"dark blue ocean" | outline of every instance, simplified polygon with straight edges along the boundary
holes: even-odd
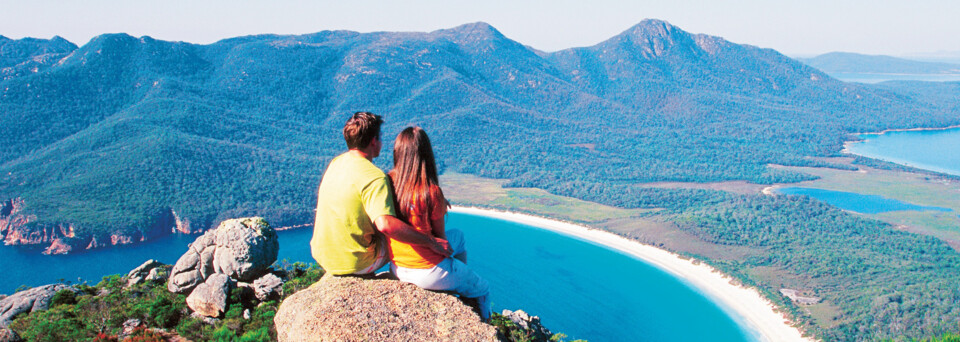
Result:
[[[960,175],[960,128],[942,130],[914,131],[893,131],[880,134],[864,134],[858,135],[863,141],[849,144],[846,151],[855,154],[919,168],[955,175]]]
[[[604,247],[549,231],[502,220],[455,213],[448,215],[448,227],[460,229],[466,234],[470,265],[491,283],[494,310],[522,309],[533,315],[539,315],[546,326],[556,332],[563,332],[571,338],[581,338],[593,341],[754,341],[756,337],[722,309],[682,281],[639,260]],[[0,245],[0,293],[10,294],[21,284],[36,286],[63,280],[77,282],[79,277],[95,284],[103,275],[124,273],[151,258],[170,264],[174,263],[196,236],[175,236],[145,244],[103,249],[66,256],[44,256],[38,251]],[[279,232],[281,249],[279,259],[312,262],[309,250],[310,229]]]

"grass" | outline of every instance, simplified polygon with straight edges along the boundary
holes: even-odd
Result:
[[[440,177],[441,184],[448,199],[456,205],[490,207],[512,211],[525,212],[558,219],[589,224],[595,224],[617,219],[630,218],[638,218],[647,213],[655,211],[650,209],[624,209],[552,194],[542,189],[530,188],[502,188],[504,181],[478,177],[471,175],[448,172]]]

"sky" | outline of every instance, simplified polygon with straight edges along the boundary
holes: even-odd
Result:
[[[960,0],[638,0],[468,1],[446,0],[375,1],[369,0],[306,1],[298,0],[259,1],[237,0],[144,0],[0,0],[0,35],[15,39],[26,37],[49,38],[58,35],[81,46],[98,34],[123,32],[135,36],[147,35],[157,39],[206,44],[225,38],[263,33],[284,34],[306,34],[325,30],[378,31],[431,31],[481,21],[491,24],[509,38],[537,49],[550,52],[573,47],[590,46],[614,36],[647,18],[665,20],[685,31],[719,36],[736,43],[775,49],[787,55],[804,57],[835,51],[880,55],[906,56],[945,52],[960,53]]]

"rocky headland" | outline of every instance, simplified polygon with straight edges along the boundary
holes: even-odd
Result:
[[[183,217],[173,209],[165,210],[157,214],[143,227],[124,229],[115,229],[108,233],[91,233],[73,223],[53,223],[44,221],[30,211],[25,200],[19,197],[0,201],[0,240],[4,245],[37,246],[43,247],[43,254],[68,254],[74,251],[137,243],[153,240],[168,234],[193,234],[211,231],[217,227],[207,220],[199,220]],[[277,227],[273,230],[282,230],[308,226],[299,220],[284,220],[285,226]]]

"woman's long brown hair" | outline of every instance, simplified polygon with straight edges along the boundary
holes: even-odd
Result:
[[[430,210],[441,201],[440,205],[448,205],[439,186],[435,161],[431,143],[425,131],[419,127],[414,126],[406,128],[399,133],[395,141],[393,154],[394,162],[394,167],[389,173],[395,192],[398,214],[400,218],[408,222],[415,208],[418,215],[424,217],[428,220],[431,215]]]

